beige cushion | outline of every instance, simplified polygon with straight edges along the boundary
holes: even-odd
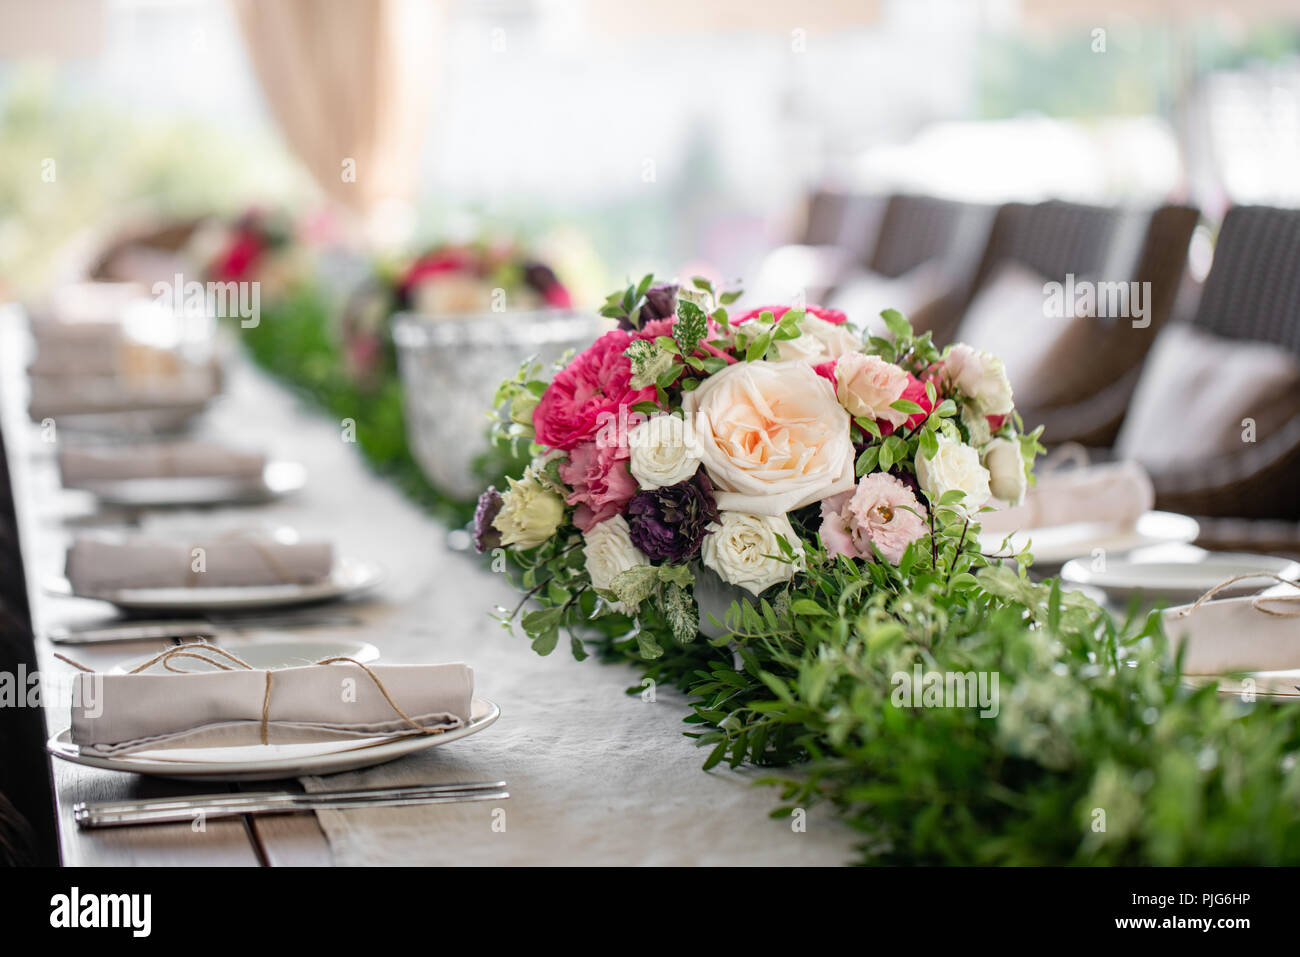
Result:
[[[1273,344],[1225,339],[1201,331],[1183,322],[1165,327],[1155,342],[1117,440],[1116,451],[1122,457],[1136,459],[1152,471],[1238,453],[1244,449],[1242,420],[1249,418],[1255,421],[1255,441],[1262,441],[1300,413],[1300,363],[1292,353]]]
[[[1068,405],[1093,395],[1110,380],[1100,377],[1097,358],[1115,323],[1090,316],[1070,318],[1049,317],[1046,313],[1045,277],[1020,263],[1010,262],[1002,264],[974,297],[956,333],[955,339],[1002,358],[1014,392],[1016,405],[1023,411]]]

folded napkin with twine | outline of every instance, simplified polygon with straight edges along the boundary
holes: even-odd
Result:
[[[117,589],[219,587],[315,583],[330,577],[334,562],[333,545],[327,542],[283,543],[261,535],[182,541],[132,537],[117,541],[80,535],[67,550],[65,574],[76,593],[89,595]]]
[[[1037,476],[1037,485],[1028,489],[1021,505],[997,507],[995,511],[980,513],[978,517],[982,530],[988,532],[1010,532],[1081,523],[1129,526],[1154,506],[1154,488],[1146,471],[1135,461],[1122,461],[1074,468],[1047,469]]]
[[[73,689],[71,739],[79,747],[107,755],[144,750],[298,744],[445,732],[469,724],[473,686],[473,670],[461,663],[428,665],[364,665],[349,658],[327,658],[313,665],[265,671],[253,669],[233,654],[206,644],[173,647],[129,674],[104,674],[82,670]],[[187,672],[196,658],[219,670]],[[169,673],[140,673],[160,662]]]
[[[1215,587],[1195,603],[1168,609],[1161,618],[1173,653],[1184,646],[1183,673],[1191,675],[1217,675],[1240,672],[1274,671],[1300,669],[1300,592],[1272,593],[1227,599],[1209,600],[1223,588],[1240,580],[1272,578],[1294,589],[1296,584],[1266,572],[1235,576]],[[1292,694],[1300,689],[1287,689]]]
[[[88,482],[148,478],[199,477],[234,478],[256,478],[262,474],[266,461],[265,456],[204,442],[176,442],[172,443],[144,443],[125,446],[74,446],[61,448],[58,459],[63,486],[74,489]]]

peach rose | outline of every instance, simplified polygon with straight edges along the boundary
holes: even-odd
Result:
[[[908,383],[907,373],[901,368],[878,357],[855,352],[844,355],[837,359],[834,369],[837,398],[851,415],[871,419],[884,419],[896,426],[907,420],[907,414],[890,408],[892,404],[901,397]]]
[[[829,382],[805,363],[756,361],[732,364],[705,380],[697,389],[684,395],[683,410],[693,424],[703,466],[715,489],[717,507],[759,515],[777,516],[854,487],[854,449],[849,437],[850,420]]]

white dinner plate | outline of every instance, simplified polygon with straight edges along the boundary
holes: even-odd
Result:
[[[1060,575],[1063,582],[1098,587],[1114,599],[1125,600],[1137,593],[1147,600],[1165,600],[1172,604],[1182,604],[1194,602],[1216,586],[1235,576],[1250,573],[1271,573],[1290,580],[1300,579],[1300,563],[1274,556],[1232,553],[1207,553],[1197,560],[1185,562],[1114,559],[1107,559],[1101,568],[1093,568],[1091,559],[1074,559],[1063,565]],[[1255,593],[1269,586],[1273,579],[1259,577],[1235,583],[1220,590],[1215,597],[1226,598]]]
[[[1253,680],[1252,694],[1261,698],[1300,700],[1300,669],[1288,670],[1248,672],[1240,676],[1183,675],[1182,682],[1184,686],[1192,689],[1218,682],[1217,693],[1222,697],[1242,697],[1244,690],[1243,679],[1248,677]]]
[[[218,647],[237,656],[256,670],[270,670],[311,665],[325,658],[346,657],[365,663],[376,661],[380,656],[379,650],[372,644],[358,641],[306,639],[297,640],[255,641],[234,643],[222,642]],[[195,672],[215,671],[220,669],[201,660],[187,657],[173,662],[173,667]],[[109,674],[126,674],[158,656],[153,654],[138,657],[115,665],[108,670]],[[141,673],[169,674],[168,669],[160,662],[156,662]],[[220,654],[211,656],[224,661]]]
[[[179,613],[230,612],[290,606],[343,599],[375,587],[383,579],[383,570],[376,564],[340,556],[336,561],[330,577],[324,581],[307,584],[284,584],[245,586],[111,589],[93,593],[75,593],[66,578],[52,578],[44,585],[49,593],[64,597],[78,597],[107,601],[124,610]]]
[[[443,745],[483,730],[496,721],[500,713],[499,708],[487,699],[475,697],[472,701],[470,722],[467,726],[435,734],[418,734],[295,745],[257,745],[238,747],[157,750],[118,756],[107,756],[84,753],[70,740],[70,728],[58,733],[47,742],[47,749],[51,755],[70,762],[96,768],[185,780],[213,780],[254,781],[336,773],[370,767],[419,751]]]
[[[1149,511],[1131,525],[1118,525],[1102,523],[1081,523],[1010,532],[1010,550],[1001,549],[1006,532],[981,532],[980,539],[982,551],[990,554],[1011,555],[1028,545],[1036,568],[1061,565],[1071,559],[1091,557],[1098,548],[1104,551],[1108,559],[1116,558],[1140,548],[1192,542],[1199,533],[1198,523],[1192,517],[1161,511]]]
[[[286,495],[302,488],[306,481],[306,470],[300,463],[275,460],[266,464],[260,476],[215,476],[151,477],[83,482],[69,488],[91,493],[102,504],[123,507],[190,507],[257,503]]]

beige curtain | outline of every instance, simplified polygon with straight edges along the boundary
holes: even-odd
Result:
[[[262,89],[289,145],[328,196],[357,213],[368,229],[413,199],[417,183],[419,154],[427,131],[435,73],[437,11],[432,0],[231,0]]]

